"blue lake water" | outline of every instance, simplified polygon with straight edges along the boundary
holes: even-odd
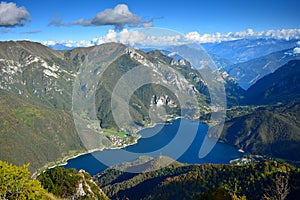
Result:
[[[170,124],[160,124],[155,126],[155,127],[144,129],[139,132],[142,136],[136,144],[120,149],[109,149],[86,154],[80,156],[69,160],[64,167],[69,168],[83,169],[93,175],[105,169],[109,166],[122,162],[128,161],[132,161],[143,155],[154,157],[161,155],[168,156],[180,162],[194,164],[210,163],[227,164],[232,160],[241,157],[243,154],[233,147],[224,143],[218,142],[208,154],[204,158],[199,158],[199,151],[208,130],[208,126],[199,122],[195,122],[185,119],[176,119]]]

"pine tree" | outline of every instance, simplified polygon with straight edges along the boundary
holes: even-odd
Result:
[[[30,173],[28,170],[29,164],[20,167],[10,164],[6,162],[0,161],[0,199],[16,200],[27,199],[42,199],[45,197],[46,193],[44,189],[41,186],[40,182],[37,180],[30,180]]]

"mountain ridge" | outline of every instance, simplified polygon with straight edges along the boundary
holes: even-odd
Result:
[[[139,65],[147,66],[150,71],[163,75],[169,84],[185,93],[191,92],[197,96],[201,106],[201,112],[205,112],[210,109],[206,101],[209,99],[206,86],[199,72],[192,69],[188,62],[165,57],[161,54],[146,53],[117,43],[109,43],[98,46],[68,50],[56,51],[38,43],[27,41],[20,41],[14,42],[0,42],[0,89],[7,94],[8,101],[2,101],[1,107],[7,107],[7,103],[20,105],[15,113],[8,112],[8,118],[20,120],[13,120],[7,125],[4,118],[1,119],[0,124],[6,136],[1,141],[7,140],[11,137],[2,126],[18,127],[18,129],[12,129],[14,134],[39,134],[46,137],[53,135],[57,135],[57,140],[66,141],[65,134],[72,138],[74,144],[58,149],[51,161],[55,161],[71,152],[84,151],[83,144],[76,131],[72,117],[74,109],[70,103],[74,94],[83,96],[77,99],[78,103],[83,106],[89,104],[89,100],[85,98],[86,94],[92,94],[92,88],[96,87],[96,118],[90,118],[89,113],[77,113],[82,120],[81,123],[97,135],[97,144],[90,145],[94,148],[120,147],[133,142],[137,136],[133,134],[128,134],[114,125],[111,113],[109,99],[114,85],[123,74]],[[148,116],[148,110],[159,102],[164,106],[171,117],[179,115],[177,101],[175,95],[158,85],[149,84],[138,89],[130,99],[130,113],[137,124],[144,128],[151,122]],[[24,142],[24,148],[28,149],[32,148],[23,159],[13,160],[1,153],[1,158],[19,164],[24,164],[26,158],[32,162],[30,170],[33,171],[50,161],[47,157],[47,150],[38,151],[38,143],[27,148],[26,145],[32,144],[29,138],[25,138],[25,142],[15,138],[16,144]],[[238,86],[234,84],[229,87],[230,94],[233,98],[238,97]],[[59,116],[65,116],[65,127],[59,125],[63,120],[57,122],[55,118],[47,119],[55,113]],[[36,120],[43,126],[48,127],[48,122],[53,123],[54,127],[48,130],[41,130]],[[18,98],[30,103],[29,105],[18,104]],[[1,152],[5,152],[9,146],[1,144]],[[96,78],[102,76],[99,83],[93,82],[92,77]],[[19,158],[18,152],[11,149],[7,152],[14,151],[15,159]],[[226,76],[223,83],[231,83],[231,79]],[[73,88],[75,79],[78,79],[77,90]],[[50,145],[54,141],[47,139],[45,146]],[[99,124],[111,131],[105,129],[99,131]],[[43,114],[44,110],[49,110],[48,117]],[[36,155],[43,155],[39,159],[35,160]],[[118,77],[110,75],[118,73]],[[99,87],[102,83],[106,87]],[[25,117],[31,119],[26,122]],[[80,69],[81,75],[77,76]],[[187,82],[179,82],[183,79]],[[156,95],[156,100],[152,97]],[[53,145],[59,145],[59,142]],[[169,68],[171,71],[165,70]]]
[[[226,41],[219,43],[211,43],[203,44],[204,49],[210,54],[215,54],[220,56],[234,63],[244,62],[253,59],[269,54],[273,52],[291,48],[298,47],[297,40],[272,39],[264,38],[259,38],[257,39],[242,39],[230,41]]]
[[[246,91],[245,98],[246,103],[251,104],[270,104],[278,102],[282,102],[285,103],[295,99],[300,98],[300,92],[299,94],[300,88],[299,82],[300,72],[300,60],[292,60],[278,69],[272,73],[265,76],[259,80]]]
[[[272,73],[279,68],[287,63],[292,60],[300,60],[300,55],[293,52],[293,48],[287,49],[279,51],[273,52],[267,55],[261,57],[255,58],[245,62],[239,63],[233,65],[225,66],[222,70],[226,71],[230,76],[234,77],[239,84],[242,88],[247,89],[256,82],[260,79],[269,74]]]

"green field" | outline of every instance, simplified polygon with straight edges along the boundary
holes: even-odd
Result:
[[[109,135],[114,135],[118,136],[122,138],[128,137],[128,134],[125,132],[119,132],[114,130],[102,128],[102,129],[104,133],[104,134]]]

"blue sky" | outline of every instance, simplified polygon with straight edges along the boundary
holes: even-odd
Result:
[[[73,0],[29,0],[7,1],[2,1],[2,9],[10,2],[16,3],[16,8],[24,7],[27,12],[26,18],[19,24],[8,26],[6,18],[9,14],[1,14],[1,5],[0,8],[0,40],[17,40],[28,39],[41,42],[51,40],[55,41],[70,40],[78,41],[83,40],[90,40],[105,35],[111,29],[117,32],[122,28],[111,25],[95,24],[91,25],[91,21],[98,13],[102,12],[106,9],[113,9],[119,4],[123,4],[127,5],[130,13],[139,18],[138,23],[129,26],[126,22],[123,28],[130,29],[140,26],[147,22],[152,22],[152,26],[173,29],[184,34],[191,32],[196,32],[199,34],[214,34],[218,32],[225,34],[229,32],[239,32],[246,31],[250,28],[257,32],[270,30],[293,29],[300,29],[300,0],[234,0],[230,1],[218,0],[208,0],[204,1],[198,0],[171,1],[157,0],[125,0],[121,1],[115,0],[89,0],[85,1]],[[59,26],[49,25],[52,19],[60,22]],[[84,21],[79,23],[80,18]]]

